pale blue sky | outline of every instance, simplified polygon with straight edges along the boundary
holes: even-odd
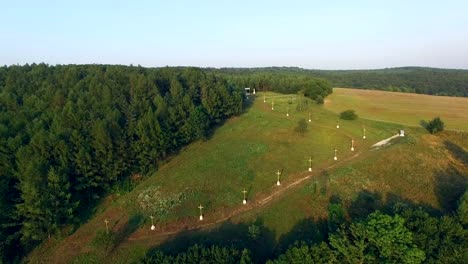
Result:
[[[383,1],[341,1],[337,0],[303,1],[288,0],[280,1],[201,1],[130,1],[108,0],[44,1],[0,0],[0,65],[32,63],[67,64],[97,63],[154,66],[249,67],[274,66],[294,66],[319,69],[353,69],[407,66],[426,66],[468,69],[468,1],[419,1],[401,0]]]

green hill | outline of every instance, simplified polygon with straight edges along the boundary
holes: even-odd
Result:
[[[420,128],[363,119],[352,121],[340,120],[337,128],[338,115],[306,99],[268,93],[258,95],[252,106],[241,115],[230,119],[207,140],[190,144],[168,160],[156,173],[145,179],[130,191],[116,191],[98,206],[93,217],[74,232],[61,238],[54,237],[33,251],[29,258],[33,262],[79,262],[90,261],[110,263],[126,263],[138,260],[155,247],[170,252],[184,250],[193,243],[207,244],[238,245],[251,248],[255,260],[262,261],[284,251],[296,240],[304,238],[320,241],[326,235],[321,231],[329,216],[329,206],[338,200],[346,209],[348,219],[360,218],[375,210],[400,201],[408,201],[442,212],[452,212],[456,202],[465,190],[468,174],[466,159],[468,139],[465,133],[446,131],[434,137]],[[392,135],[404,127],[408,136],[391,141],[391,145],[376,149],[369,146]],[[301,134],[296,128],[301,118],[307,122],[307,131]],[[102,235],[105,230],[105,219],[113,236],[110,242]],[[198,221],[199,204],[203,205],[204,221]],[[281,171],[281,186],[276,186],[277,170]],[[243,189],[247,190],[247,205],[242,205]],[[150,215],[155,216],[155,231],[150,230],[151,222]],[[350,151],[351,139],[355,140],[356,151]],[[312,172],[308,172],[310,156],[312,160]],[[338,160],[332,160],[336,147]],[[298,105],[306,109],[298,112]],[[366,128],[366,139],[361,138]]]

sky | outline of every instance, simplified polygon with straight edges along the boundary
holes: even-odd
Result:
[[[0,65],[35,63],[60,64],[109,64],[140,65],[148,67],[176,66],[225,67],[246,67],[291,66],[313,69],[369,69],[406,66],[420,66],[468,69],[468,0],[434,1],[430,0],[352,1],[326,0],[317,1],[275,0],[199,1],[168,0],[162,1],[79,0],[43,1],[0,0]]]

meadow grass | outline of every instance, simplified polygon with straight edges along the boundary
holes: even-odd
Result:
[[[446,129],[468,131],[468,98],[458,97],[438,96],[434,96],[418,94],[393,92],[370,90],[339,88],[334,88],[332,94],[326,98],[325,103],[326,108],[336,113],[339,113],[345,110],[354,109],[359,116],[369,119],[373,119],[402,124],[409,126],[420,126],[421,120],[427,121],[439,116],[445,123]]]

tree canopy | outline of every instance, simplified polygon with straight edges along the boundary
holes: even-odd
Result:
[[[49,66],[44,64],[2,67],[0,71],[0,205],[1,212],[0,239],[0,260],[11,261],[35,243],[58,233],[64,225],[80,221],[80,211],[107,193],[113,184],[124,181],[132,174],[143,174],[157,169],[159,163],[179,148],[195,140],[206,139],[212,129],[231,116],[239,114],[243,109],[243,92],[241,87],[220,76],[194,68],[166,68],[150,69],[139,67],[88,65]]]

